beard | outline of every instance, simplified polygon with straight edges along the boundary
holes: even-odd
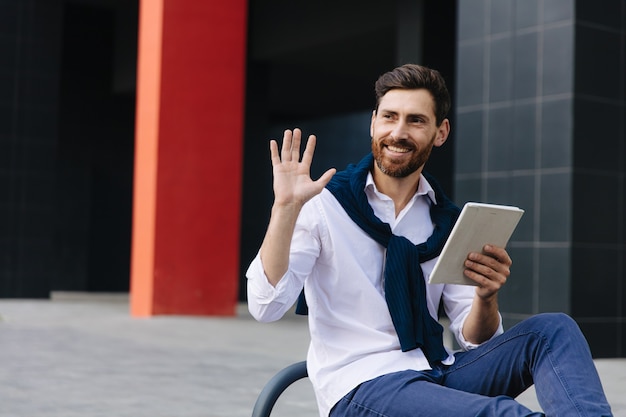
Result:
[[[404,178],[415,172],[425,165],[430,156],[435,138],[434,135],[429,144],[421,149],[416,149],[415,145],[409,141],[403,140],[382,139],[378,141],[372,139],[371,146],[374,159],[379,169],[386,175],[397,178]],[[414,152],[412,156],[407,162],[405,158],[393,158],[385,157],[383,152],[385,147],[390,145],[404,148]]]

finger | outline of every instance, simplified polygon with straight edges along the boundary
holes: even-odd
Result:
[[[309,166],[310,167],[311,165],[316,145],[316,136],[311,134],[308,138],[305,149],[302,159],[302,163]]]
[[[291,131],[292,130],[285,130],[284,132],[282,145],[281,152],[281,160],[284,162],[291,161],[291,157],[292,139],[293,135]]]
[[[478,272],[477,270],[471,269],[464,269],[464,275],[468,278],[475,282],[481,288],[486,290],[490,293],[497,291],[502,288],[502,286],[506,284],[507,278],[499,274],[494,273],[493,271],[485,273]]]
[[[498,274],[502,274],[503,276],[508,277],[510,273],[509,265],[503,263],[489,255],[484,255],[476,253],[469,254],[465,264],[466,266],[471,268],[481,274],[490,276],[493,275],[492,271]]]
[[[497,263],[491,264],[488,262],[477,262],[467,259],[464,264],[466,268],[478,274],[486,277],[493,280],[500,281],[504,280],[510,275],[510,271],[507,267]]]
[[[280,164],[280,157],[279,155],[278,144],[276,140],[270,140],[270,155],[272,166],[274,166],[278,164]]]
[[[478,262],[483,263],[490,266],[495,269],[501,269],[500,267],[507,269],[512,265],[512,261],[505,249],[503,248],[491,245],[485,245],[483,248],[483,253],[472,253],[468,255],[468,258]]]
[[[291,148],[291,160],[296,162],[300,160],[300,156],[301,130],[299,128],[295,128],[293,132],[293,136]]]
[[[497,282],[484,275],[477,272],[471,269],[465,269],[464,272],[465,277],[469,278],[477,284],[481,288],[497,288],[498,286]]]
[[[484,253],[490,256],[495,259],[499,262],[508,266],[512,265],[512,261],[506,250],[504,248],[491,245],[485,245],[483,249]]]
[[[321,188],[325,187],[332,178],[336,172],[336,168],[332,168],[328,170],[315,182],[317,182],[323,187]]]

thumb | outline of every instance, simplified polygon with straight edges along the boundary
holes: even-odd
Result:
[[[316,182],[320,184],[324,188],[332,178],[336,172],[336,168],[331,168],[326,171]]]

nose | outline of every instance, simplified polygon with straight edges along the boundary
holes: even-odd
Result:
[[[406,122],[402,120],[398,120],[394,125],[390,134],[391,137],[396,140],[402,139],[406,139],[408,136],[408,127]]]

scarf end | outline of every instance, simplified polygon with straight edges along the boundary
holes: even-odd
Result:
[[[300,315],[307,316],[308,314],[308,307],[305,296],[304,289],[303,289],[300,294],[297,301],[295,312],[295,314]]]

